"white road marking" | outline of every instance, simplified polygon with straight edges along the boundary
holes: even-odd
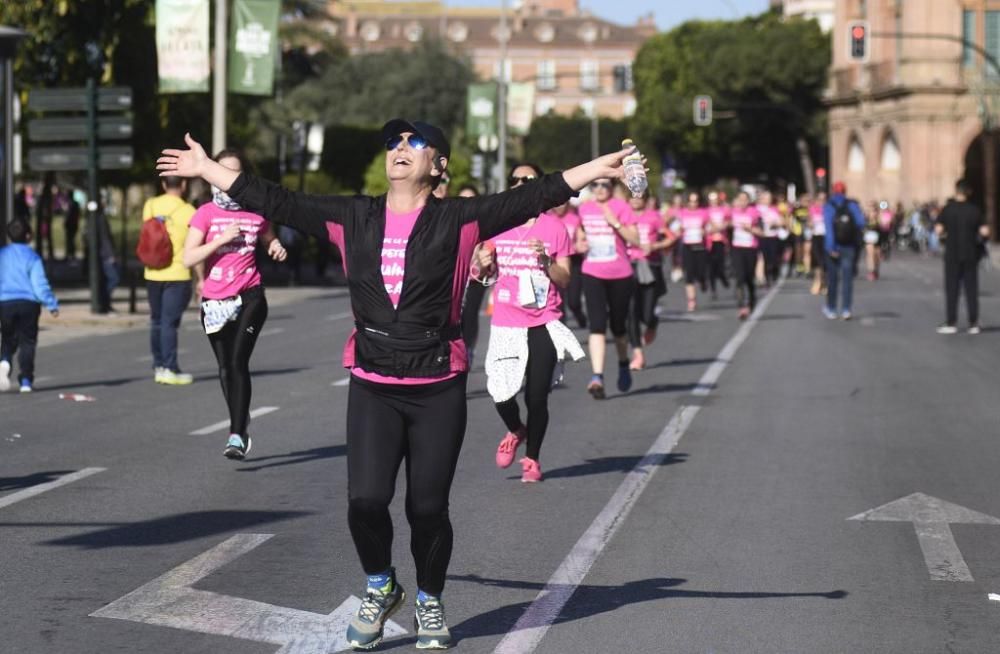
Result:
[[[541,591],[517,622],[496,647],[493,654],[529,654],[535,650],[591,568],[625,520],[651,479],[667,456],[674,450],[701,407],[681,405],[677,410],[646,454],[626,476],[610,500],[580,538]],[[709,395],[722,373],[783,284],[782,279],[764,298],[750,318],[731,338],[702,376],[692,394],[702,396]]]
[[[189,434],[196,436],[205,435],[227,428],[231,422],[227,419],[193,431]],[[255,418],[278,410],[280,407],[269,406],[265,406],[251,410],[249,414],[250,418]]]
[[[349,385],[351,377],[349,374],[348,376],[340,380],[333,382],[330,386],[339,387],[344,387]]]
[[[272,335],[279,334],[285,331],[285,328],[281,327],[270,327],[272,328],[267,328],[262,331],[261,336],[268,335]]]
[[[352,311],[344,312],[326,316],[325,320],[330,321],[335,321],[344,319],[349,318],[353,318],[354,315]]]
[[[0,498],[0,508],[7,507],[25,499],[33,497],[48,491],[82,479],[106,470],[105,468],[95,467],[89,467],[73,473],[65,475],[52,481],[36,485]]]
[[[1000,519],[921,493],[914,493],[908,496],[849,518],[849,520],[868,521],[912,522],[932,581],[972,582],[974,579],[953,537],[949,524],[981,524],[1000,525]]]
[[[1000,594],[993,593],[989,593],[991,594],[988,594],[988,600],[992,601],[996,601],[1000,602]]]
[[[249,552],[271,538],[273,534],[237,534],[218,545],[91,614],[92,617],[119,619],[279,645],[276,654],[325,654],[350,648],[345,638],[347,626],[360,604],[360,598],[350,596],[328,616],[192,588],[198,581]],[[389,620],[385,625],[385,637],[390,638],[407,634],[406,630],[396,623]]]

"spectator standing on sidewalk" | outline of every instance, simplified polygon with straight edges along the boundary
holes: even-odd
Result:
[[[182,177],[162,177],[161,183],[164,193],[146,201],[142,215],[142,221],[157,219],[163,221],[169,235],[172,246],[173,256],[169,266],[157,269],[146,267],[144,272],[150,309],[150,342],[153,359],[154,379],[157,383],[172,385],[185,385],[193,383],[192,375],[181,372],[178,361],[178,328],[183,314],[192,298],[192,274],[200,294],[201,266],[189,270],[183,265],[182,256],[190,222],[196,209],[183,198],[188,184]]]
[[[845,320],[850,320],[852,316],[853,286],[858,245],[866,225],[865,215],[857,203],[846,196],[846,185],[842,182],[835,182],[832,188],[833,193],[824,208],[825,240],[825,247],[827,254],[827,297],[823,312],[825,317],[832,320],[838,318],[838,290],[843,287],[839,316]]]
[[[10,375],[14,353],[18,354],[18,374],[20,393],[32,392],[34,377],[34,362],[41,307],[43,303],[53,316],[58,316],[58,302],[52,291],[46,276],[41,258],[28,244],[33,236],[28,223],[21,220],[15,220],[7,226],[7,233],[12,243],[0,249],[0,393],[10,388]]]
[[[946,322],[936,330],[941,334],[953,334],[957,332],[957,317],[960,286],[964,287],[970,334],[980,334],[978,296],[978,268],[982,239],[988,238],[990,233],[983,212],[975,205],[969,202],[970,188],[966,180],[959,180],[956,185],[955,197],[949,200],[941,211],[935,226],[935,233],[944,243],[944,263],[946,306]]]

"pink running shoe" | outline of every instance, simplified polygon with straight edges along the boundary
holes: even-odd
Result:
[[[496,465],[500,468],[508,468],[513,462],[517,448],[526,437],[523,427],[515,432],[508,432],[501,441],[496,452]]]
[[[542,473],[538,461],[524,456],[520,461],[522,468],[522,483],[533,483],[542,481]]]

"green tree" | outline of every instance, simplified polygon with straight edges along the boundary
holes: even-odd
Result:
[[[552,113],[537,118],[533,121],[530,133],[524,139],[524,160],[537,164],[547,171],[566,169],[591,159],[591,119],[578,112],[572,116],[564,116]],[[620,148],[621,140],[627,136],[627,127],[624,121],[600,117],[598,124],[598,153],[612,152]]]
[[[826,143],[822,94],[826,86],[830,54],[829,39],[814,21],[783,21],[777,13],[771,12],[738,21],[691,21],[648,40],[638,53],[634,67],[637,103],[633,124],[640,146],[645,148],[655,175],[664,157],[671,157],[687,170],[687,180],[696,185],[711,183],[723,176],[752,179],[803,181],[796,141],[803,137],[814,155],[821,153]],[[711,95],[717,118],[708,129],[693,126],[691,105],[696,95]]]

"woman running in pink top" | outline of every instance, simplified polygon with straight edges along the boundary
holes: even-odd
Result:
[[[745,191],[741,191],[734,200],[731,216],[733,230],[732,241],[732,263],[737,289],[737,296],[739,308],[739,319],[746,320],[756,306],[756,267],[760,237],[763,233],[761,219],[755,208],[750,205],[750,197]]]
[[[648,191],[638,198],[632,196],[628,201],[632,212],[631,221],[637,228],[639,236],[639,245],[627,248],[637,282],[628,324],[629,338],[633,354],[629,369],[636,371],[645,368],[644,347],[655,340],[659,321],[655,311],[658,301],[667,291],[663,269],[663,253],[676,243],[677,237],[667,230],[654,201],[650,199]]]
[[[288,254],[276,237],[270,223],[257,213],[246,211],[223,191],[213,187],[213,201],[198,208],[190,223],[182,257],[184,265],[190,268],[203,262],[205,271],[202,294],[202,322],[219,367],[219,376],[230,419],[230,433],[224,452],[225,457],[240,460],[251,450],[251,439],[247,431],[251,398],[251,382],[249,360],[268,314],[268,307],[255,258],[256,245],[260,242],[275,261],[283,261]],[[223,150],[214,157],[215,161],[229,170],[239,172],[247,168],[242,155],[233,150]]]
[[[708,238],[708,273],[713,301],[717,298],[717,281],[722,283],[725,288],[729,289],[729,281],[726,272],[726,256],[729,246],[727,235],[730,223],[730,208],[724,204],[718,191],[711,191],[708,195],[708,205],[707,212],[711,228]]]
[[[681,238],[684,247],[683,260],[685,274],[687,302],[687,311],[693,311],[697,308],[696,295],[696,285],[700,285],[702,292],[707,291],[708,253],[706,247],[706,243],[710,229],[710,223],[708,213],[700,206],[698,193],[693,192],[688,195],[688,205],[679,211],[677,217],[679,222]]]

